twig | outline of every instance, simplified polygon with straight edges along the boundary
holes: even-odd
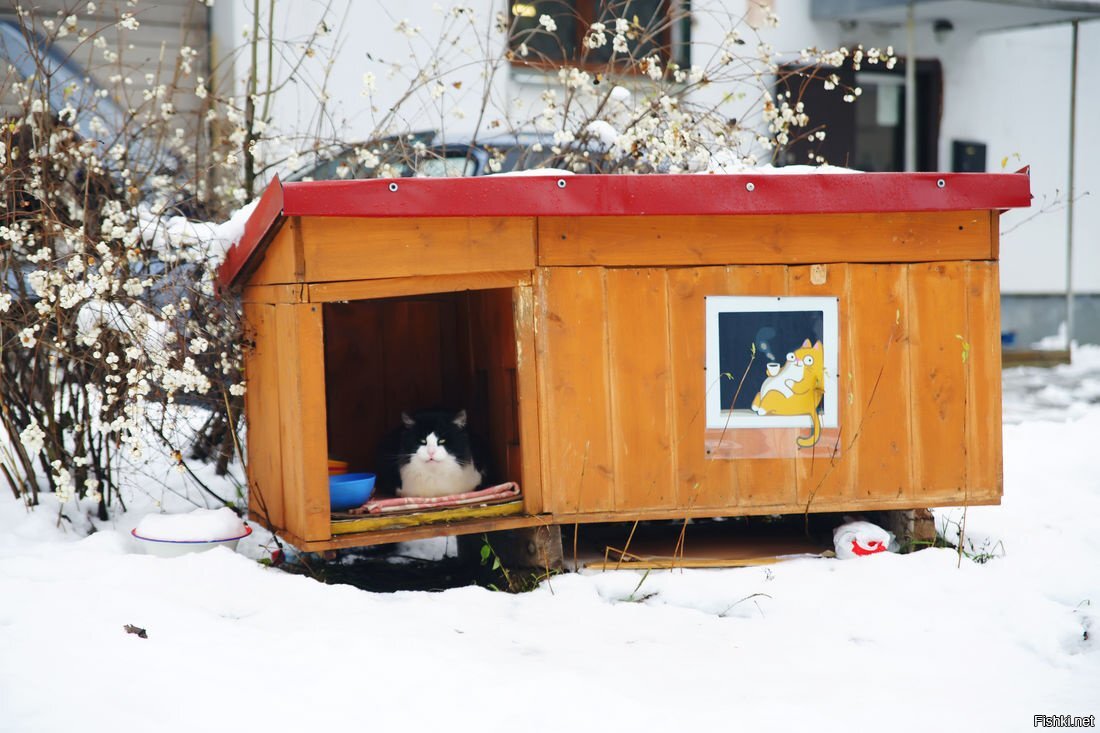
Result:
[[[629,595],[626,600],[629,602],[633,602],[636,594],[650,574],[650,569],[646,569],[643,574],[636,586]]]
[[[688,523],[688,519],[686,516],[683,521],[681,529],[673,554],[674,566],[678,556],[681,562],[681,572],[683,569],[682,565],[685,558],[685,551],[686,529]]]
[[[575,572],[579,571],[578,558],[578,546],[579,522],[574,522],[573,549],[572,547],[573,555],[573,571]]]
[[[755,344],[754,342],[751,354],[750,360],[747,364],[731,402],[722,430],[715,448],[716,452],[721,445],[728,428],[736,402],[748,373],[755,359],[756,353]]]
[[[629,549],[631,542],[640,521],[635,520],[633,524],[626,543],[615,569],[618,570],[621,565],[623,559],[626,555]]]
[[[771,596],[765,593],[758,592],[740,599],[729,606],[717,615],[720,617],[724,617],[728,612],[741,603],[747,600],[750,600],[759,597],[772,598]],[[758,604],[757,606],[758,610],[760,610]],[[760,615],[763,615],[762,610]]]

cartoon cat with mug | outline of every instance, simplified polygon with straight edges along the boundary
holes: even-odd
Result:
[[[807,415],[811,419],[813,431],[811,435],[797,437],[799,447],[812,447],[818,442],[821,432],[821,422],[817,409],[824,397],[824,351],[820,340],[812,345],[807,338],[801,347],[788,354],[786,361],[782,366],[776,363],[768,363],[768,376],[762,384],[759,392],[753,399],[752,408],[758,415],[781,415],[786,416]]]

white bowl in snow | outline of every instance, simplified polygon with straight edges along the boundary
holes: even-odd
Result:
[[[165,540],[146,537],[139,535],[136,528],[131,531],[132,536],[137,539],[146,553],[162,557],[174,557],[190,553],[205,551],[215,547],[224,546],[235,552],[238,541],[252,534],[252,527],[245,525],[243,534],[234,537],[212,540]]]

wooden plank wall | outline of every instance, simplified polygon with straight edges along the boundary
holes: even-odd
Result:
[[[465,332],[471,345],[470,353],[474,376],[484,401],[474,409],[482,415],[473,414],[471,419],[477,419],[483,435],[492,437],[490,445],[497,480],[519,480],[521,476],[522,457],[519,424],[516,339],[512,298],[512,290],[469,291],[466,295],[466,319]]]
[[[312,283],[423,275],[524,270],[534,267],[535,253],[534,219],[519,217],[438,218],[432,219],[402,218],[365,220],[347,217],[318,217],[301,219],[305,280]]]
[[[740,264],[801,264],[859,262],[904,262],[995,259],[995,224],[987,211],[951,211],[836,214],[695,216],[542,217],[538,218],[538,259],[541,266],[576,266],[597,265],[617,267],[685,266]]]
[[[280,450],[285,526],[289,531],[307,541],[326,540],[331,536],[327,480],[327,442],[323,346],[323,328],[321,306],[317,304],[299,303],[274,305],[275,342],[278,353],[279,423]]]
[[[810,265],[653,268],[553,267],[539,272],[538,346],[541,366],[543,457],[547,508],[560,518],[609,519],[612,513],[657,516],[851,510],[863,507],[916,507],[963,501],[993,503],[1000,497],[1000,451],[992,437],[1000,434],[999,391],[985,386],[999,383],[999,331],[996,327],[997,266],[989,262],[958,261],[922,264],[832,264],[811,279]],[[840,298],[839,437],[795,458],[712,460],[704,455],[705,342],[704,295],[831,295]]]
[[[249,515],[271,529],[285,527],[281,462],[279,369],[275,329],[275,305],[245,302],[244,315],[249,328],[245,338],[254,346],[245,349],[245,369],[247,377],[247,390],[245,396],[246,421],[248,426],[246,443],[249,486]]]

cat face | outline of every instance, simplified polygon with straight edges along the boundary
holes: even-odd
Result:
[[[819,340],[812,346],[807,338],[801,347],[793,351],[794,361],[805,369],[804,376],[809,375],[816,380],[819,385],[824,383],[824,352],[822,344]]]
[[[802,379],[805,365],[798,357],[795,352],[791,352],[786,355],[786,359],[777,376],[784,380],[798,381]]]
[[[424,467],[465,466],[472,462],[469,439],[466,429],[466,411],[461,409],[458,413],[438,411],[416,413],[413,417],[403,412],[402,419],[404,426],[401,437],[401,452],[399,464],[403,466],[415,463]]]

